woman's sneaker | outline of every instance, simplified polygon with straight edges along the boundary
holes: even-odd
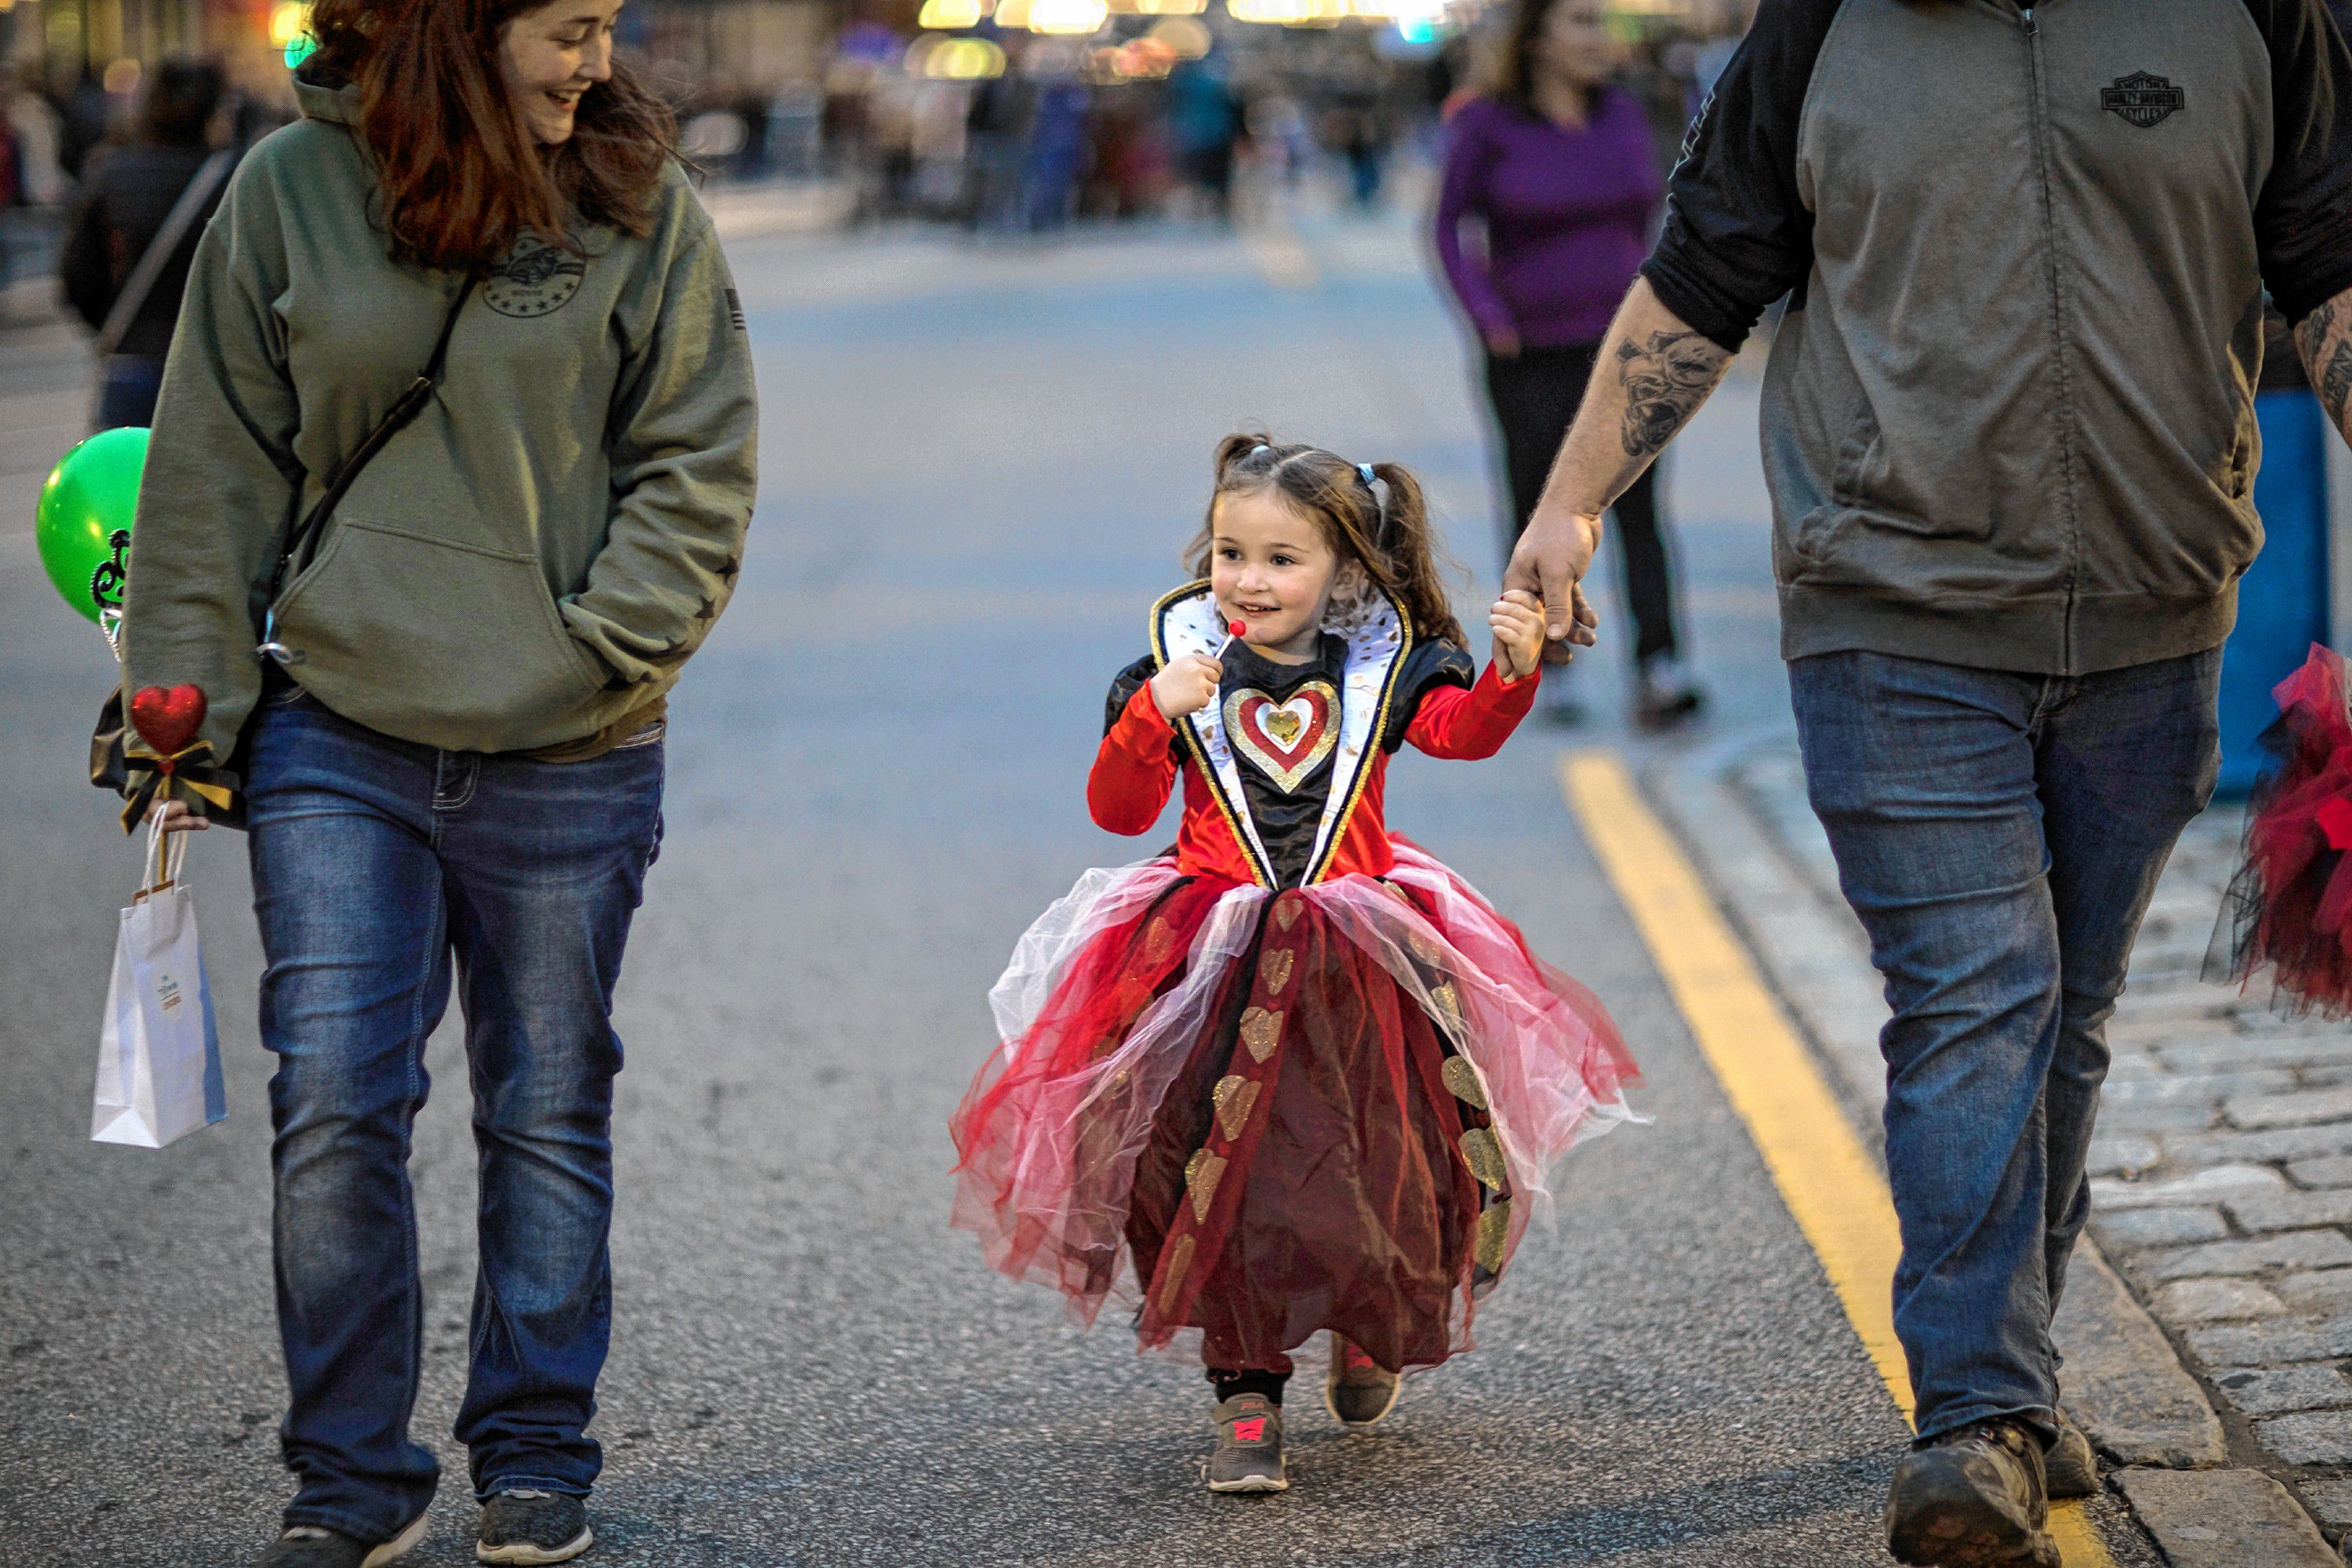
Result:
[[[1282,1443],[1281,1408],[1261,1394],[1240,1394],[1217,1405],[1214,1414],[1219,1436],[1207,1470],[1208,1489],[1217,1492],[1279,1492],[1288,1489]]]
[[[483,1504],[476,1555],[479,1563],[499,1564],[548,1564],[569,1561],[588,1550],[594,1541],[580,1498],[533,1489],[513,1489],[495,1494]]]
[[[289,1526],[259,1557],[257,1568],[383,1568],[416,1548],[425,1532],[428,1514],[424,1511],[389,1540],[373,1544],[337,1531],[316,1526]]]
[[[2047,1505],[2042,1442],[2038,1433],[2019,1420],[1997,1418],[1970,1424],[1930,1440],[1905,1455],[1896,1466],[1885,1518],[1888,1548],[1898,1562],[1926,1568],[2062,1568],[2058,1548],[2045,1530]]]
[[[1350,1428],[1370,1426],[1391,1413],[1401,1392],[1401,1374],[1383,1369],[1356,1343],[1334,1332],[1330,1363],[1325,1388],[1327,1407],[1335,1418]]]

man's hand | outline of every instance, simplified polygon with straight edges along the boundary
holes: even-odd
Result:
[[[1541,602],[1527,591],[1514,589],[1507,592],[1490,609],[1489,623],[1493,637],[1492,659],[1505,683],[1517,683],[1537,670],[1545,634]]]
[[[1514,591],[1530,595],[1547,610],[1546,636],[1553,641],[1590,647],[1597,641],[1597,616],[1581,593],[1580,579],[1590,568],[1601,537],[1601,518],[1541,504],[1520,538],[1503,578],[1507,599]]]
[[[1172,723],[1214,702],[1222,674],[1222,665],[1217,659],[1202,654],[1187,654],[1172,661],[1154,676],[1149,684],[1154,702],[1164,718]]]

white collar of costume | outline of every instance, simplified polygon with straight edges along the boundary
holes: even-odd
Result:
[[[1320,880],[1372,770],[1403,655],[1412,643],[1412,630],[1404,611],[1377,586],[1368,586],[1349,602],[1335,602],[1323,629],[1343,637],[1347,645],[1332,777],[1303,883]],[[1224,730],[1221,702],[1212,701],[1179,727],[1261,885],[1276,886],[1271,862],[1247,806],[1239,764]],[[1205,581],[1170,593],[1153,607],[1152,651],[1159,667],[1192,652],[1213,656],[1227,632]]]

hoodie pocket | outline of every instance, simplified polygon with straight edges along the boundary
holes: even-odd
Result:
[[[280,639],[300,654],[302,683],[331,709],[358,722],[397,736],[452,749],[504,750],[562,739],[570,721],[604,686],[605,678],[588,651],[571,637],[533,556],[476,545],[461,544],[359,519],[338,518],[319,557],[289,588],[277,605]]]

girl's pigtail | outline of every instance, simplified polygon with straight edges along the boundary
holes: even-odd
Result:
[[[1269,447],[1269,437],[1261,432],[1234,432],[1221,439],[1216,447],[1213,458],[1213,470],[1219,489],[1223,489],[1235,467],[1256,451]]]
[[[1389,590],[1402,602],[1413,622],[1417,637],[1465,643],[1465,636],[1450,607],[1425,496],[1411,471],[1397,463],[1372,464],[1372,472],[1386,490],[1385,524]]]

